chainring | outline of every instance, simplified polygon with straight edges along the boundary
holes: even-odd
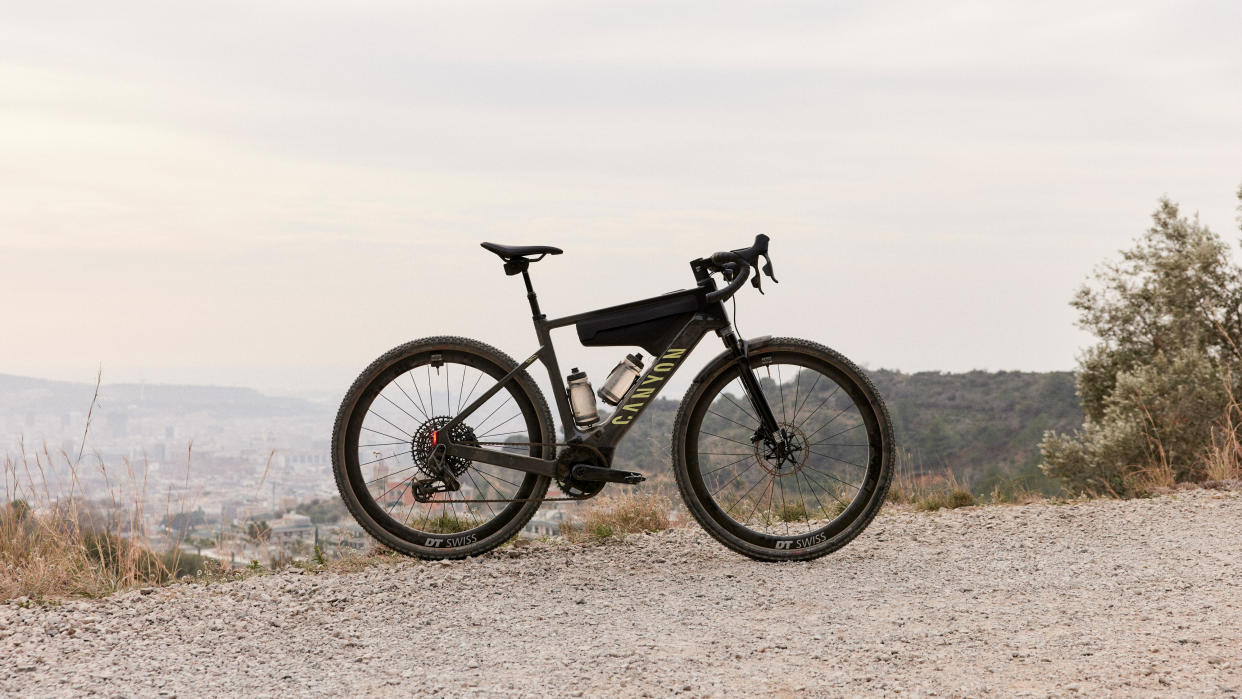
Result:
[[[609,466],[597,449],[575,444],[563,449],[556,460],[561,464],[586,464],[605,467]],[[561,491],[567,496],[573,499],[583,499],[591,497],[599,493],[608,483],[601,481],[582,481],[576,480],[569,476],[562,478],[557,478],[556,482]]]

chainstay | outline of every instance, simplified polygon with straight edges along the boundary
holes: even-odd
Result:
[[[539,501],[541,502],[578,501],[589,499],[597,495],[599,491],[589,495],[556,497],[497,499],[476,499],[432,500],[433,503],[457,504],[478,503],[506,503]],[[506,446],[525,447],[536,446],[547,447],[576,446],[566,443],[503,442],[475,441],[473,445],[484,446]]]

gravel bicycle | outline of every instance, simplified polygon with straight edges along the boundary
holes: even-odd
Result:
[[[552,319],[542,313],[529,274],[530,264],[563,252],[558,247],[481,244],[502,259],[506,274],[523,277],[539,348],[521,363],[490,346],[469,338],[438,336],[408,342],[379,357],[353,382],[340,407],[333,432],[332,459],[337,486],[350,512],[367,532],[395,551],[423,558],[461,558],[491,550],[518,533],[546,500],[591,498],[610,483],[639,484],[643,474],[612,467],[617,445],[707,333],[716,332],[726,348],[695,377],[680,404],[672,434],[672,463],[677,486],[690,514],[712,536],[732,550],[763,561],[810,560],[845,546],[869,524],[884,502],[894,467],[893,430],[884,402],[867,375],[841,354],[809,340],[777,337],[740,338],[723,305],[749,280],[761,294],[764,274],[776,283],[765,234],[751,246],[691,261],[696,287],[603,309]],[[550,331],[574,325],[581,345],[641,348],[652,356],[648,367],[641,352],[625,357],[605,380],[597,395],[615,409],[601,415],[587,375],[576,369],[563,380]],[[563,431],[559,440],[548,404],[527,370],[537,360],[546,367]],[[554,480],[560,495],[547,495]]]

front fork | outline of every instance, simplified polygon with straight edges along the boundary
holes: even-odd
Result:
[[[749,362],[749,347],[747,342],[730,330],[720,336],[726,346],[733,352],[743,386],[760,422],[760,426],[754,438],[767,440],[774,444],[783,444],[783,437],[780,427]]]

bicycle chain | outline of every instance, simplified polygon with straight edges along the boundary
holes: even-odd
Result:
[[[479,503],[505,503],[538,501],[543,502],[578,501],[589,499],[597,495],[599,491],[586,495],[578,496],[527,498],[455,500],[434,500],[429,502],[452,504]],[[565,443],[495,442],[476,441],[472,444],[479,446],[532,446],[553,447],[564,446],[569,447],[582,445],[573,445]]]

